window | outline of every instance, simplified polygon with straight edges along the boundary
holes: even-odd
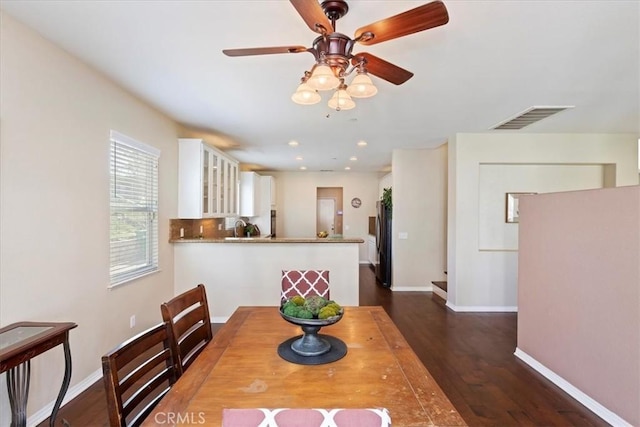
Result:
[[[161,152],[157,149],[111,130],[110,161],[110,288],[158,270],[158,160]]]

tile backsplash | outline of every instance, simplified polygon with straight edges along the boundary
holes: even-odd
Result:
[[[201,219],[170,219],[170,240],[176,240],[182,238],[187,239],[204,238],[211,239],[228,237],[233,235],[233,230],[226,230],[225,225],[225,218],[205,218]]]

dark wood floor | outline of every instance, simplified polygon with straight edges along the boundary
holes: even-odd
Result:
[[[518,359],[513,354],[516,346],[517,318],[516,313],[456,313],[446,308],[442,299],[429,292],[392,292],[376,284],[374,275],[369,267],[360,267],[360,305],[382,305],[396,324],[416,353],[465,420],[471,426],[608,426],[605,422]],[[105,396],[100,380],[60,410],[57,424],[62,425],[63,418],[71,427],[108,426]],[[39,425],[48,425],[48,419]]]

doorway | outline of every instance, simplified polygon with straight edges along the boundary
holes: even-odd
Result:
[[[335,234],[336,214],[336,207],[335,209],[336,201],[334,198],[317,198],[317,220],[316,233],[322,231],[326,231],[331,235]]]
[[[316,234],[322,231],[326,231],[330,235],[342,235],[343,229],[342,212],[343,214],[342,203],[342,187],[318,187],[316,201]]]

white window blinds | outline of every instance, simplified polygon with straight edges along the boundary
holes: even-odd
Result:
[[[158,162],[160,151],[154,148],[111,130],[110,179],[110,286],[115,286],[158,270]]]

